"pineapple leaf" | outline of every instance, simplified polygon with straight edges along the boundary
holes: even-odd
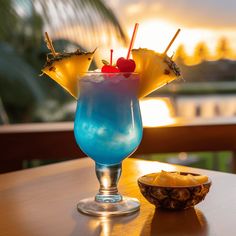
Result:
[[[109,62],[105,60],[102,60],[102,63],[105,65],[109,65]]]

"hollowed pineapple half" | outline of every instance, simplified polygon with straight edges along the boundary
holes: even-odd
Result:
[[[140,77],[140,83],[138,97],[142,98],[146,96],[157,89],[174,80],[180,76],[180,71],[178,67],[171,58],[166,55],[158,53],[152,50],[139,48],[141,49],[133,49],[132,52],[133,59],[136,63],[136,67],[135,72],[139,73]]]
[[[77,87],[78,75],[81,74],[86,73],[88,70],[93,58],[94,52],[82,52],[79,50],[76,51],[71,53],[57,53],[56,57],[48,58],[46,63],[42,71],[55,81],[67,91],[75,98],[77,99],[78,97],[78,85]]]

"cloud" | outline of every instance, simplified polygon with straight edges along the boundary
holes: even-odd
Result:
[[[147,0],[143,1],[139,0],[118,0],[113,2],[113,6],[112,6],[114,10],[125,23],[126,21],[133,22],[139,20],[152,19],[154,18],[166,20],[175,24],[194,28],[213,28],[217,29],[226,28],[236,29],[236,19],[235,15],[236,9],[236,0],[168,0]]]

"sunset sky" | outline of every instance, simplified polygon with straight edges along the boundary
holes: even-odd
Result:
[[[192,53],[196,44],[201,41],[206,42],[212,54],[214,52],[218,39],[224,37],[228,38],[231,48],[236,51],[236,19],[235,15],[236,9],[236,1],[232,0],[198,0],[200,1],[192,0],[147,0],[143,1],[139,0],[114,0],[110,1],[106,0],[107,3],[113,10],[118,17],[122,25],[131,36],[134,23],[139,22],[140,26],[135,44],[135,47],[147,47],[159,51],[163,51],[171,38],[174,34],[178,27],[182,29],[181,33],[174,44],[169,53],[171,54],[179,44],[184,43],[186,50],[190,55]]]

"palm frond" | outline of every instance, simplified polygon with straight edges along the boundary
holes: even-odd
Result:
[[[32,103],[36,104],[42,101],[45,97],[44,93],[39,83],[38,78],[37,72],[21,57],[20,57],[10,45],[6,43],[0,43],[0,92],[3,102],[7,101],[8,103],[17,104],[21,106]]]
[[[93,47],[101,45],[104,41],[104,37],[106,37],[106,42],[107,44],[111,43],[112,36],[125,45],[127,42],[127,38],[117,18],[110,8],[101,0],[69,0],[65,1],[61,0],[34,0],[34,5],[38,13],[42,16],[46,23],[45,27],[50,33],[54,37],[58,38],[63,37],[78,43],[84,47]]]
[[[84,47],[94,47],[106,43],[108,47],[112,40],[112,38],[116,38],[120,43],[127,44],[127,37],[122,28],[117,18],[110,8],[101,0],[19,0],[0,0],[0,39],[17,41],[17,36],[20,32],[25,37],[33,30],[31,34],[36,41],[39,41],[39,30],[42,35],[42,26],[51,33],[54,38],[65,38],[80,44]],[[107,40],[104,42],[104,37]]]
[[[0,92],[0,97],[6,107],[6,111],[13,115],[9,116],[11,121],[15,115],[14,107],[18,111],[18,115],[22,113],[22,107],[30,107],[30,109],[48,98],[48,89],[50,92],[50,87],[39,79],[38,75],[43,64],[45,54],[42,50],[43,38],[43,31],[46,29],[58,44],[58,49],[66,45],[79,47],[89,50],[102,45],[108,46],[115,39],[123,43],[127,42],[126,36],[115,15],[107,5],[101,0],[0,0]],[[59,39],[67,41],[56,41]],[[59,96],[62,93],[58,92]]]

